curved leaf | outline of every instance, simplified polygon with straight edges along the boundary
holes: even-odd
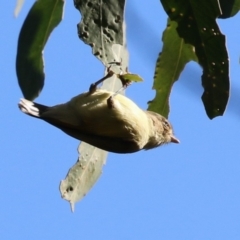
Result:
[[[70,169],[65,180],[62,180],[60,184],[60,190],[62,198],[70,202],[72,213],[74,210],[75,202],[80,201],[87,193],[92,187],[98,179],[102,172],[102,168],[105,162],[107,156],[107,152],[99,149],[88,144],[84,143],[85,144],[80,144],[79,149],[81,153],[78,160],[74,166]]]
[[[156,91],[156,95],[154,100],[148,102],[149,105],[148,110],[156,112],[162,115],[167,118],[169,113],[169,98],[172,87],[175,81],[178,80],[179,76],[187,63],[192,60],[197,61],[193,46],[189,44],[184,43],[184,39],[180,38],[176,30],[178,24],[174,21],[168,20],[167,28],[164,31],[162,39],[163,43],[163,47],[162,51],[159,55],[156,65],[154,79],[154,83],[153,87]]]
[[[39,0],[34,3],[25,20],[21,29],[18,41],[18,45],[16,61],[16,69],[18,80],[19,85],[22,91],[25,98],[31,100],[37,97],[41,91],[44,85],[44,77],[45,77],[43,69],[44,65],[43,64],[42,52],[48,38],[53,29],[58,25],[62,18],[63,12],[64,0]]]
[[[217,1],[213,0],[204,0],[200,1],[190,0],[181,0],[177,1],[173,0],[161,0],[165,10],[171,19],[172,20],[178,22],[177,30],[180,37],[184,39],[185,43],[188,43],[194,46],[199,62],[203,69],[202,84],[204,88],[204,92],[202,98],[207,115],[211,119],[217,116],[223,115],[229,98],[229,63],[228,56],[225,44],[225,36],[222,35],[216,22],[216,18],[222,13]]]

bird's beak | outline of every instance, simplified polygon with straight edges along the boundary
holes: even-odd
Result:
[[[180,142],[175,136],[171,136],[171,142],[176,143],[180,143]]]

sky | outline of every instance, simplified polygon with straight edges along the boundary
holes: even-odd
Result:
[[[109,153],[108,158],[101,177],[84,199],[76,204],[74,214],[70,210],[69,203],[61,198],[59,190],[59,182],[65,178],[69,168],[76,162],[78,156],[77,149],[79,142],[44,122],[25,115],[19,111],[17,104],[22,95],[16,79],[15,62],[18,35],[25,17],[34,1],[27,0],[17,19],[13,15],[15,1],[2,1],[0,5],[2,10],[0,52],[0,70],[1,148],[1,159],[0,178],[2,191],[0,197],[0,235],[2,240],[28,239],[39,240],[66,239],[143,240],[148,239],[189,240],[240,240],[240,149],[239,145],[240,127],[240,84],[239,80],[240,72],[239,58],[240,54],[240,33],[239,29],[240,15],[226,20],[218,20],[221,30],[227,37],[227,44],[230,60],[231,94],[230,100],[224,116],[209,120],[205,113],[201,98],[203,90],[201,86],[201,69],[196,63],[188,64],[177,83],[173,87],[170,100],[170,120],[174,128],[175,135],[180,139],[181,144],[171,144],[147,151],[124,155]],[[103,76],[104,67],[91,53],[91,49],[78,39],[76,26],[80,19],[80,14],[74,7],[72,1],[67,1],[63,20],[50,37],[44,52],[46,80],[44,90],[35,101],[47,105],[53,105],[67,101],[74,96],[87,90],[90,84]],[[158,0],[140,4],[137,0],[127,1],[126,13],[127,41],[130,57],[129,70],[144,77],[144,82],[131,85],[125,93],[142,108],[147,109],[147,102],[154,97],[152,84],[156,59],[162,46],[161,35],[166,25],[166,16]]]

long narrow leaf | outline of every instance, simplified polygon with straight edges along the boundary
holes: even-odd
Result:
[[[22,91],[25,98],[31,100],[37,97],[41,91],[44,85],[44,80],[45,76],[44,71],[44,67],[42,53],[49,36],[54,28],[58,25],[62,18],[63,12],[64,0],[39,0],[34,3],[25,20],[20,33],[18,41],[18,45],[16,61],[16,69],[18,80],[19,85]]]
[[[176,21],[178,24],[177,30],[180,37],[184,39],[185,43],[188,43],[194,46],[199,62],[203,69],[202,84],[204,88],[204,92],[202,98],[205,108],[207,114],[210,119],[214,118],[214,117],[223,115],[229,98],[229,63],[228,56],[225,44],[225,36],[222,35],[216,22],[216,18],[222,14],[218,1],[214,0],[204,0],[200,1],[192,0],[181,0],[177,1],[173,0],[161,0],[165,10],[172,21]]]
[[[180,74],[184,68],[187,63],[192,60],[197,61],[193,46],[185,43],[183,39],[178,36],[176,29],[178,24],[174,21],[169,20],[166,28],[163,34],[162,40],[163,42],[163,47],[162,51],[159,55],[156,65],[155,72],[153,89],[157,90],[154,100],[150,101],[148,109],[152,111],[157,112],[167,118],[169,113],[169,98],[172,87],[175,81],[178,80]]]

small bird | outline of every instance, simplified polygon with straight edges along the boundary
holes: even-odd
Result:
[[[118,153],[131,153],[139,151],[143,149],[148,150],[169,142],[178,143],[180,142],[173,134],[172,127],[166,118],[154,112],[142,110],[131,100],[125,96],[101,89],[96,89],[95,91],[83,93],[71,99],[69,102],[50,107],[35,103],[25,99],[21,99],[18,105],[21,111],[29,115],[43,120],[60,129],[67,134],[75,138],[107,151]]]

